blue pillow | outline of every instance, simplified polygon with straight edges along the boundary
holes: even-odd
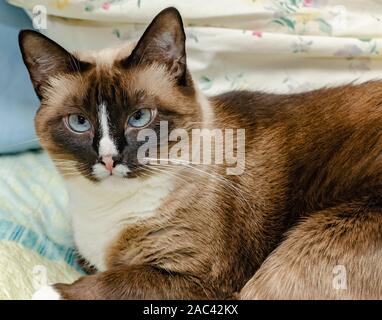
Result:
[[[18,44],[18,33],[20,29],[32,29],[31,21],[23,10],[12,6],[8,4],[4,1],[0,1],[0,97],[0,153],[12,153],[34,148],[39,146],[34,129],[34,115],[39,105],[39,102],[31,84],[27,70],[22,60]]]

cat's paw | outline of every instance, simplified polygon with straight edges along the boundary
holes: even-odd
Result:
[[[52,286],[48,286],[48,285],[42,287],[33,294],[32,299],[33,300],[60,300],[62,299],[60,293]]]

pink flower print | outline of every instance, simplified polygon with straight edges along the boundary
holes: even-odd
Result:
[[[262,37],[262,32],[254,31],[252,31],[252,36],[254,36],[260,38]]]
[[[102,9],[107,10],[110,8],[110,3],[108,2],[106,2],[102,4]]]
[[[313,0],[303,0],[303,6],[306,7],[312,7],[313,5]]]

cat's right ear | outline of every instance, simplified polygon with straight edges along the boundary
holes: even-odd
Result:
[[[40,33],[30,30],[22,30],[19,34],[19,44],[24,62],[28,70],[35,90],[39,98],[42,99],[44,85],[47,85],[50,77],[63,73],[80,72],[88,68],[91,64],[80,61],[58,44]]]

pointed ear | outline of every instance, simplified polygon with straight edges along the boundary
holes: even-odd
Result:
[[[177,81],[180,84],[187,85],[187,76],[185,42],[186,38],[183,26],[182,19],[178,10],[172,7],[162,10],[156,17],[155,17],[142,36],[129,57],[122,61],[124,66],[150,64],[154,62],[165,65],[170,73]]]
[[[47,84],[50,77],[62,73],[81,72],[88,68],[90,64],[86,62],[81,62],[58,44],[41,34],[31,30],[24,30],[19,33],[19,44],[24,62],[29,72],[35,90],[39,98],[42,99],[42,88]]]

